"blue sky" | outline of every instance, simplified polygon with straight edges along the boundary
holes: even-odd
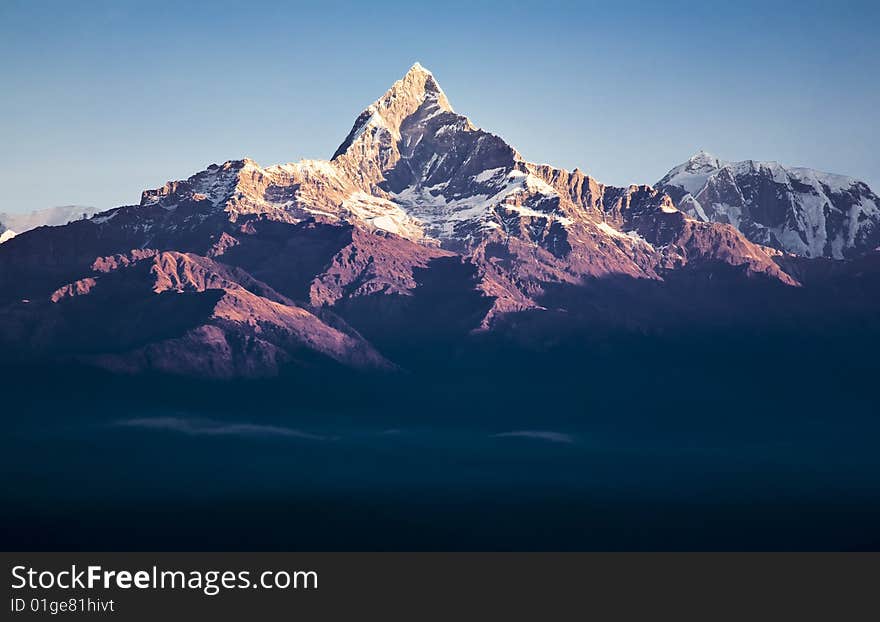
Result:
[[[583,169],[605,183],[653,182],[701,147],[724,159],[771,159],[861,177],[880,191],[880,46],[876,32],[880,3],[758,2],[467,2],[270,3],[224,2],[52,2],[3,0],[0,4],[0,146],[0,211],[22,211],[64,204],[92,205],[104,208],[138,201],[141,190],[190,175],[211,163],[248,156],[263,164],[330,157],[358,114],[417,60],[433,71],[455,108],[478,125],[503,136],[530,160]]]

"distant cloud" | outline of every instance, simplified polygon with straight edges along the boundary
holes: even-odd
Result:
[[[397,436],[403,434],[402,430],[395,428],[391,428],[393,429],[386,429],[380,432],[379,434],[383,436]]]
[[[312,434],[297,429],[280,426],[264,425],[245,423],[232,423],[203,419],[189,419],[177,417],[156,417],[154,418],[138,418],[123,420],[116,422],[117,426],[159,430],[167,430],[194,436],[231,436],[254,437],[282,437],[321,441],[332,440],[336,438]]]
[[[565,443],[570,444],[575,442],[575,438],[570,435],[563,433],[551,431],[520,430],[522,431],[513,431],[489,435],[493,438],[527,438],[543,440],[558,443]]]

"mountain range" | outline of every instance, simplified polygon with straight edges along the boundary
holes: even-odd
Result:
[[[417,64],[360,114],[332,158],[264,167],[249,159],[214,164],[186,179],[142,192],[141,201],[52,227],[38,227],[17,235],[0,246],[0,344],[6,358],[34,362],[71,360],[127,373],[154,372],[223,378],[274,376],[283,370],[329,365],[362,370],[410,369],[415,353],[500,335],[527,348],[565,340],[568,332],[649,331],[726,322],[807,321],[830,314],[876,318],[880,235],[880,201],[867,185],[854,179],[766,162],[724,162],[702,151],[654,185],[607,186],[584,172],[528,162],[513,146],[454,111],[432,73]]]
[[[701,150],[687,162],[672,170],[655,185],[672,197],[679,209],[697,220],[730,223],[752,241],[803,257],[826,257],[841,259],[857,256],[880,246],[880,198],[863,182],[850,177],[820,172],[813,169],[785,167],[775,162],[744,161],[740,162],[725,162]]]

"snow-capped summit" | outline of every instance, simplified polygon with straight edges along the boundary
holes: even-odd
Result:
[[[689,170],[698,170],[702,168],[717,168],[720,166],[718,158],[704,150],[701,149],[691,157],[685,165]]]
[[[368,144],[374,141],[381,141],[384,137],[394,141],[399,139],[402,125],[405,119],[417,114],[424,119],[445,112],[453,113],[451,105],[431,72],[416,62],[401,79],[395,82],[384,95],[364,110],[357,118],[349,134],[331,158],[335,160],[344,154],[357,143],[356,149],[365,149],[364,143]]]
[[[701,150],[684,163],[672,169],[657,185],[674,199],[679,209],[698,220],[731,224],[752,241],[805,257],[829,257],[839,259],[856,255],[875,248],[880,242],[880,198],[863,182],[853,178],[805,168],[787,167],[776,162],[750,160],[735,162],[721,160]]]

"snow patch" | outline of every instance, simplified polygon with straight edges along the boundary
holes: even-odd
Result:
[[[604,233],[612,237],[643,245],[651,249],[654,247],[635,231],[625,232],[620,231],[603,221],[597,224],[597,228],[601,230]]]
[[[497,179],[492,192],[459,197],[448,197],[442,194],[441,187],[426,188],[414,186],[392,195],[392,199],[408,214],[423,225],[427,235],[441,239],[457,239],[469,237],[471,233],[469,225],[486,229],[502,228],[495,210],[506,210],[530,217],[538,217],[557,222],[565,226],[572,224],[571,220],[553,211],[541,211],[532,206],[516,204],[510,201],[518,194],[529,193],[538,195],[537,203],[559,195],[552,188],[533,174],[514,169],[505,176],[501,177],[504,167],[481,172],[474,179],[482,176],[483,183]]]
[[[361,124],[354,133],[351,140],[352,143],[359,139],[369,128],[378,128],[387,129],[386,124],[374,103],[366,110],[372,113],[371,114],[366,121]]]
[[[486,182],[497,177],[502,174],[505,169],[503,166],[498,168],[488,169],[483,171],[474,177],[474,181],[481,183]]]
[[[423,238],[424,234],[419,224],[395,203],[385,198],[373,196],[362,191],[357,191],[351,195],[343,202],[341,207],[348,211],[362,221],[368,223],[376,228],[409,238]]]
[[[103,224],[110,221],[117,216],[121,208],[116,208],[92,217],[91,221],[96,224]]]
[[[597,226],[601,231],[613,237],[622,238],[626,238],[627,236],[613,227],[609,225],[605,222],[600,222]]]

